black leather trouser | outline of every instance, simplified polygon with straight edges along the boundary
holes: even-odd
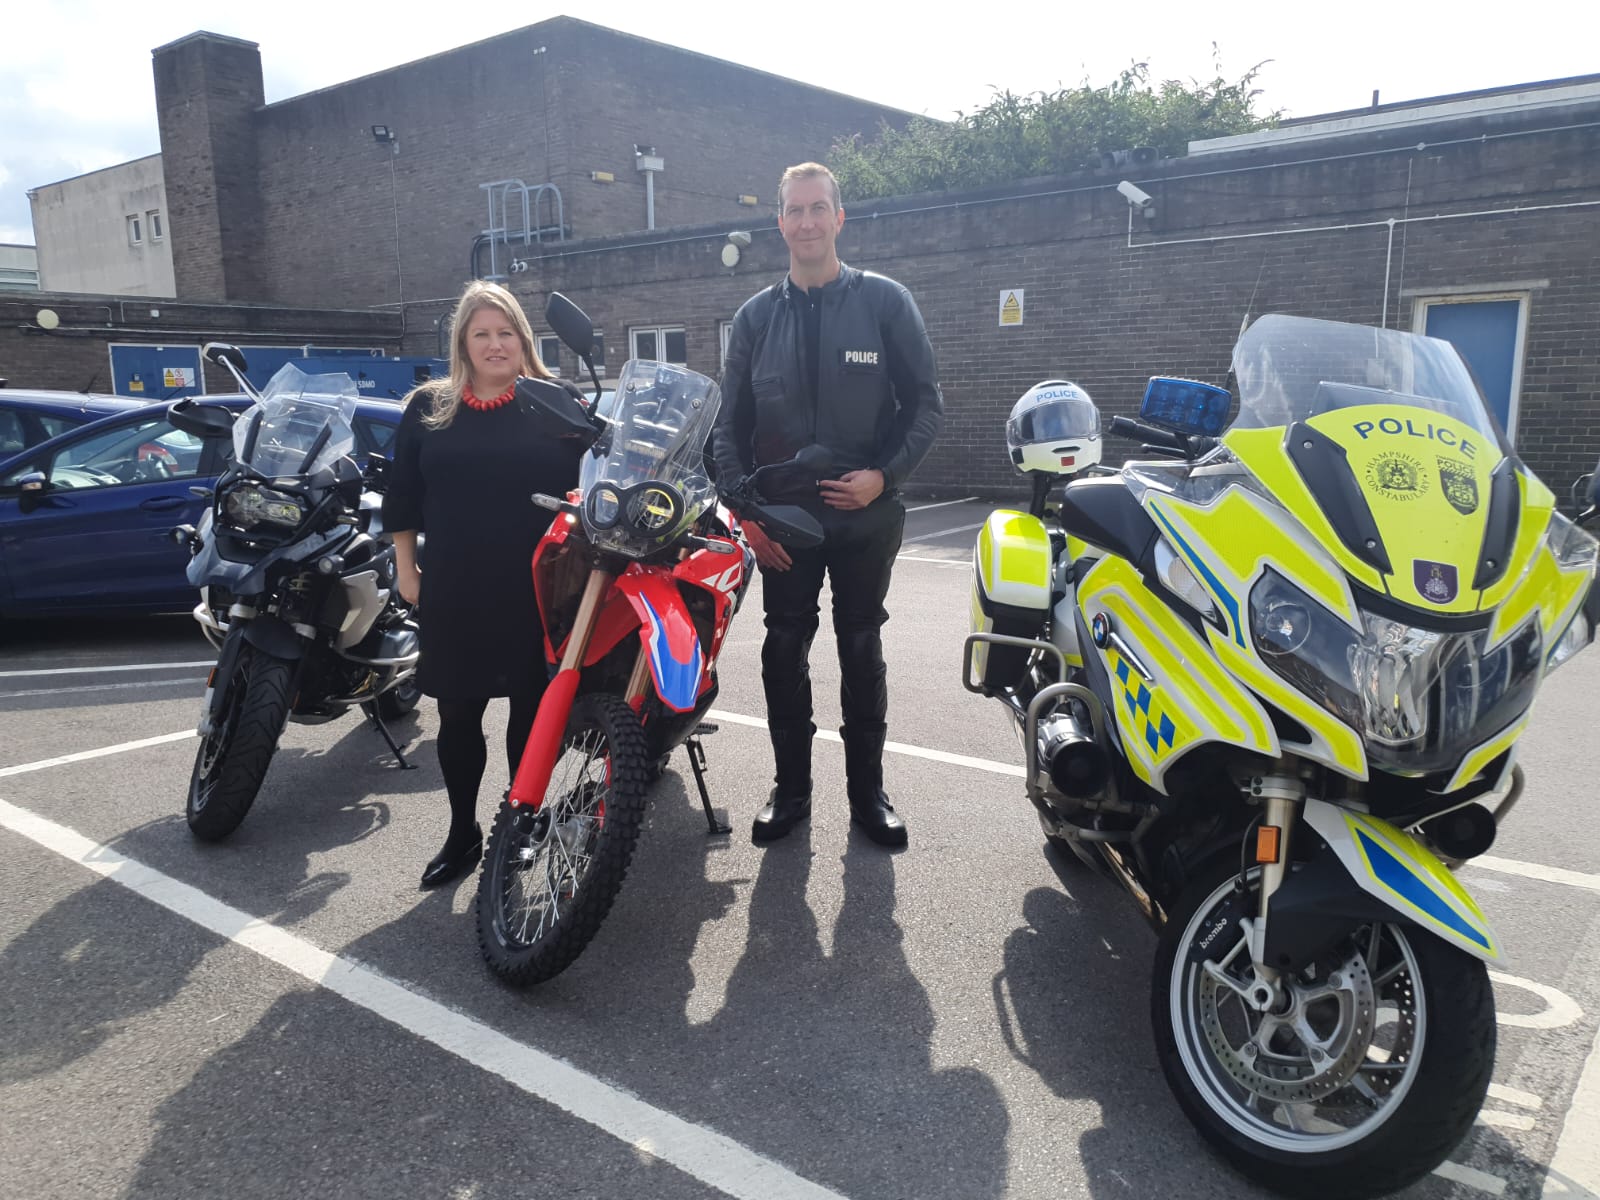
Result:
[[[819,599],[825,575],[831,585],[833,622],[841,670],[841,706],[849,791],[852,798],[871,799],[881,787],[883,745],[886,731],[887,683],[879,629],[888,618],[884,605],[904,525],[904,507],[890,496],[861,511],[846,513],[828,510],[821,515],[827,538],[819,548],[788,551],[794,565],[787,571],[763,570],[763,601],[767,633],[762,652],[763,679],[780,791],[797,795],[810,791],[810,742],[814,731],[809,652],[819,625]]]

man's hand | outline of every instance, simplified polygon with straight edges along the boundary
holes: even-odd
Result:
[[[742,526],[747,541],[759,564],[766,569],[781,572],[789,570],[792,565],[792,560],[783,546],[769,538],[757,523],[746,521]]]
[[[829,506],[839,510],[857,510],[865,508],[882,494],[885,484],[883,473],[876,469],[849,471],[837,480],[823,480],[818,483],[823,500]]]

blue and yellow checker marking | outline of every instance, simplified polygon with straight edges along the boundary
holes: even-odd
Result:
[[[1108,649],[1107,656],[1113,672],[1120,685],[1128,717],[1153,754],[1159,756],[1164,748],[1169,750],[1173,748],[1177,728],[1148,685],[1115,649]]]
[[[1423,916],[1434,928],[1480,951],[1485,957],[1499,959],[1499,950],[1476,903],[1447,870],[1416,839],[1384,822],[1344,813],[1350,832],[1370,875],[1405,908]]]

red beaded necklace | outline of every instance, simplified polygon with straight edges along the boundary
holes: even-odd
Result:
[[[511,401],[515,392],[515,383],[500,394],[491,399],[486,400],[480,399],[474,394],[470,386],[464,387],[461,399],[464,404],[477,411],[487,411],[502,407]]]

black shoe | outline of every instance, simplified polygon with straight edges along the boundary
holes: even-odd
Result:
[[[884,794],[880,789],[873,798],[865,803],[851,802],[851,822],[860,828],[871,840],[880,845],[893,848],[903,847],[908,844],[908,834],[906,824],[896,813]]]
[[[481,826],[474,826],[474,835],[470,841],[457,845],[448,840],[443,848],[428,864],[422,876],[421,886],[426,889],[440,886],[454,880],[473,869],[481,859],[483,846]]]
[[[787,835],[796,824],[809,817],[811,810],[811,798],[809,792],[797,795],[784,793],[774,787],[767,805],[762,808],[755,818],[752,829],[752,842],[759,845],[775,841]]]

